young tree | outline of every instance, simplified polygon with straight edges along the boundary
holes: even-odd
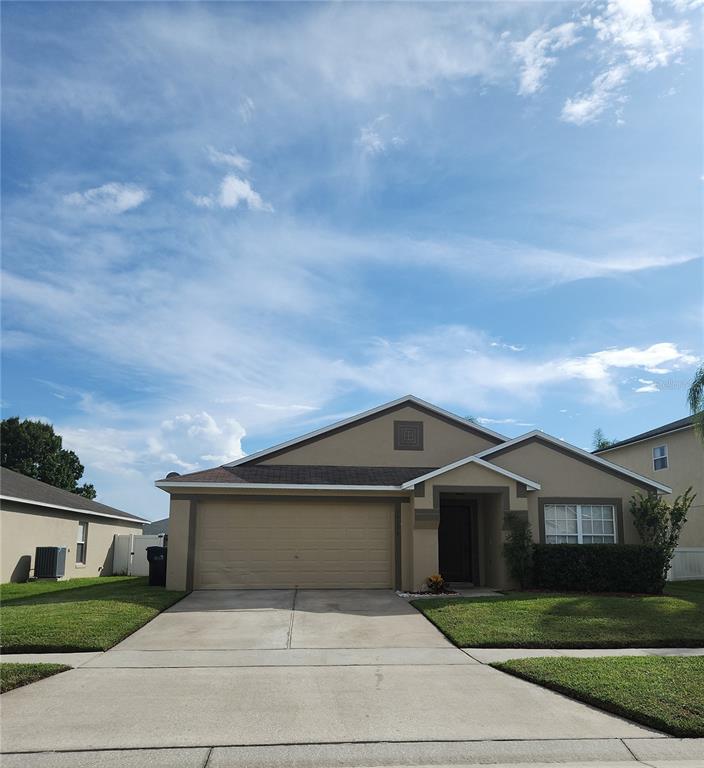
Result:
[[[78,482],[84,473],[84,468],[75,452],[62,448],[62,437],[55,433],[52,425],[27,419],[20,421],[18,417],[10,417],[0,422],[0,462],[2,466],[62,489],[93,499],[96,495],[94,485],[85,483],[79,487]]]
[[[695,428],[702,442],[704,442],[704,364],[697,369],[693,381],[689,389],[687,398],[690,411],[694,417]]]
[[[609,447],[615,443],[616,441],[608,438],[605,436],[603,431],[601,428],[597,428],[593,434],[593,448],[595,451],[604,449]]]
[[[652,494],[647,496],[639,493],[630,498],[630,510],[637,530],[643,543],[655,547],[662,552],[664,565],[663,580],[667,576],[675,550],[677,546],[682,528],[686,522],[688,512],[696,496],[690,487],[670,504],[663,497]]]

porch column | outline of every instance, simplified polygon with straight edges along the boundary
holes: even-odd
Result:
[[[414,511],[413,548],[413,588],[417,590],[425,585],[425,580],[430,576],[438,573],[439,568],[438,549],[438,530],[440,519],[440,510],[417,508]]]

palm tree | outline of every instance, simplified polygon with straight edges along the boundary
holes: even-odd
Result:
[[[689,389],[687,399],[690,410],[694,417],[695,428],[704,443],[704,363],[697,370],[693,381]]]

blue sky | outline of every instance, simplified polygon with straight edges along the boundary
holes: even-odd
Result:
[[[595,427],[620,438],[685,415],[686,387],[702,357],[702,20],[700,0],[603,2],[599,3],[373,4],[3,3],[3,414],[49,419],[79,455],[102,501],[154,519],[167,514],[167,497],[151,485],[157,476],[225,462],[410,392],[512,437],[536,427],[588,449]]]

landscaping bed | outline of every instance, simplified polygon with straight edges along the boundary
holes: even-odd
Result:
[[[5,584],[0,587],[0,620],[2,624],[0,647],[4,654],[15,653],[102,651],[110,648],[182,598],[187,592],[165,590],[160,587],[149,587],[147,578],[136,577],[103,577],[99,578],[73,579],[63,582],[36,581],[20,584]]]
[[[704,582],[677,582],[666,587],[667,594],[662,596],[626,596],[540,593],[536,592],[509,592],[504,599],[486,598],[449,598],[412,601],[413,605],[455,644],[460,647],[509,648],[617,648],[640,647],[704,647]]]
[[[35,682],[39,680],[71,669],[71,667],[60,664],[34,663],[10,663],[2,662],[0,665],[0,693],[5,693],[16,688]]]
[[[548,658],[522,659],[492,664],[497,669],[549,688],[621,716],[678,737],[704,737],[704,656],[674,657],[653,656],[647,657],[571,658]]]

